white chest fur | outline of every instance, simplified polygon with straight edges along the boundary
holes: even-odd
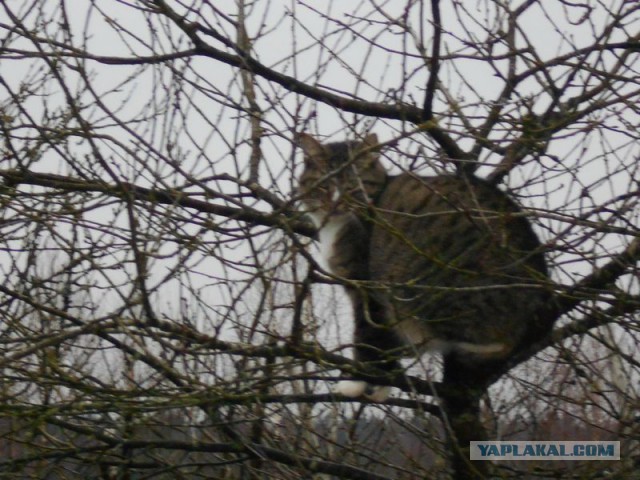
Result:
[[[331,260],[334,254],[335,242],[339,233],[349,220],[349,214],[326,215],[317,213],[310,214],[314,224],[319,230],[319,235],[320,262],[323,268],[331,272]]]

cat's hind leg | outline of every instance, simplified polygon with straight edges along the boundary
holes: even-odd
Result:
[[[382,303],[376,300],[373,295],[368,295],[366,291],[360,291],[350,290],[350,295],[354,309],[354,340],[355,360],[364,365],[365,368],[386,374],[390,377],[402,371],[402,367],[398,359],[398,353],[402,347],[402,343],[394,331],[388,325],[386,319],[386,309]],[[372,385],[364,381],[345,380],[339,382],[333,388],[331,392],[353,398],[362,396],[372,401],[383,402],[389,397],[391,387],[387,386]]]

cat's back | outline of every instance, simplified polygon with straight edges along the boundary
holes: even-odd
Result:
[[[539,241],[522,211],[509,196],[494,186],[479,179],[454,176],[417,177],[408,173],[390,179],[378,200],[372,216],[370,255],[370,278],[375,282],[379,282],[395,321],[401,321],[398,328],[409,331],[408,337],[432,338],[477,345],[491,343],[509,346],[507,351],[536,329],[534,314],[547,302],[547,294],[542,287],[547,279],[546,265]],[[421,318],[423,333],[418,336],[412,318]]]
[[[539,241],[528,220],[514,201],[497,187],[475,177],[448,175],[422,177],[407,173],[391,178],[378,200],[372,233],[372,254],[384,259],[396,259],[396,263],[404,263],[397,256],[403,255],[436,263],[464,265],[484,258],[484,263],[475,266],[486,273],[492,273],[496,269],[503,270],[510,266],[511,270],[532,269],[546,276],[546,268]]]
[[[456,212],[478,217],[485,213],[509,212],[513,213],[520,212],[520,208],[503,192],[497,187],[479,178],[459,175],[420,176],[409,173],[405,173],[389,178],[384,192],[380,195],[377,205],[381,210],[406,214],[423,215],[433,211],[433,217]],[[489,215],[488,220],[493,219]]]

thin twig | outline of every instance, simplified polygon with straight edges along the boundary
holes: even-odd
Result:
[[[439,4],[439,0],[431,0],[434,34],[432,48],[432,52],[430,60],[430,69],[429,76],[426,88],[425,100],[423,105],[422,116],[423,121],[430,121],[433,117],[433,102],[436,88],[437,88],[440,57],[440,50],[442,29]]]

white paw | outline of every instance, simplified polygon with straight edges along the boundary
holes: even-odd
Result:
[[[365,397],[370,400],[376,402],[383,402],[387,400],[390,395],[391,387],[387,386],[368,386],[365,392]]]
[[[332,388],[332,392],[336,394],[340,394],[351,398],[355,398],[363,395],[368,385],[365,381],[349,381],[345,380],[339,382]]]
[[[332,393],[339,394],[352,398],[363,396],[369,400],[376,402],[383,402],[387,400],[390,393],[391,387],[385,386],[372,386],[363,381],[339,381],[332,389]]]

